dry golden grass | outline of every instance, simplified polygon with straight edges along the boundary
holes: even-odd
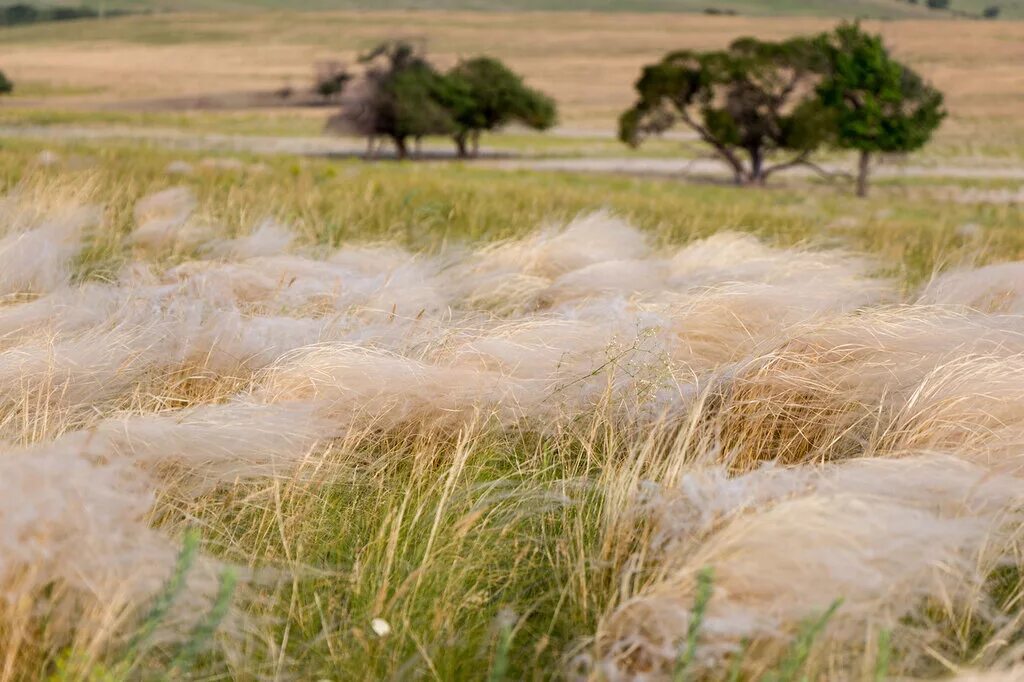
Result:
[[[557,95],[567,123],[608,128],[631,97],[631,85],[640,67],[672,49],[721,47],[741,34],[776,38],[825,30],[835,22],[819,18],[763,18],[641,14],[413,12],[355,12],[299,13],[275,12],[247,14],[189,14],[128,18],[63,26],[40,26],[4,31],[3,67],[18,81],[93,90],[89,94],[66,95],[58,89],[49,104],[89,103],[94,104],[254,89],[276,89],[289,82],[299,87],[309,79],[314,60],[330,57],[353,60],[358,53],[384,38],[405,37],[424,40],[441,65],[460,57],[486,51],[507,60],[534,84]],[[954,125],[967,125],[980,119],[1011,122],[1019,117],[1024,80],[1024,22],[893,21],[866,25],[882,33],[897,54],[932,79],[947,94]]]
[[[1024,297],[1019,263],[969,267],[1024,256],[1018,207],[942,204],[883,187],[868,203],[842,199],[818,187],[756,192],[640,180],[501,173],[475,167],[272,158],[262,165],[203,166],[168,174],[169,152],[79,145],[43,164],[36,146],[16,141],[0,157],[0,438],[0,642],[0,680],[148,679],[186,677],[173,663],[198,618],[209,612],[220,567],[234,565],[242,581],[233,616],[191,669],[196,679],[595,679],[676,679],[703,568],[716,576],[689,679],[715,679],[735,664],[742,678],[872,679],[884,656],[892,676],[944,679],[953,668],[991,669],[1018,661],[1011,639],[1021,622],[1022,447],[1024,428]],[[200,559],[141,657],[132,652],[189,525],[204,529]],[[795,634],[839,596],[847,599],[799,667],[787,664]],[[600,202],[629,217],[640,230],[604,214],[561,224]],[[966,266],[927,282],[934,267]]]

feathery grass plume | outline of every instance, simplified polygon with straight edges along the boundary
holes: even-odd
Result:
[[[969,376],[972,367],[1005,365],[1009,372],[1018,361],[1012,356],[1024,350],[1021,319],[965,316],[930,307],[886,308],[820,320],[795,328],[774,347],[724,369],[710,384],[714,408],[705,425],[733,459],[736,467],[747,468],[769,459],[791,463],[835,459],[889,451],[913,445],[898,421],[913,413],[915,420],[927,420],[927,412],[913,410],[928,397],[928,385],[944,384],[947,389],[964,391],[960,401],[966,405],[972,394],[981,395],[980,383],[967,384],[954,376]],[[985,419],[980,404],[975,426],[965,422],[956,427],[961,440],[983,427]],[[953,440],[918,443],[918,447],[955,447],[961,443]],[[953,399],[934,403],[932,409],[950,409],[957,404]],[[1007,401],[1002,409],[1014,412],[1014,402]]]
[[[8,644],[5,655],[7,669],[17,669],[19,658],[31,661],[38,651],[71,651],[74,665],[85,670],[104,661],[133,625],[148,597],[159,592],[169,568],[174,565],[176,550],[165,536],[149,527],[147,518],[154,504],[154,481],[124,460],[97,461],[71,449],[54,446],[19,452],[4,452],[0,457],[0,477],[9,492],[0,499],[0,544],[4,549],[0,558],[0,632]],[[188,588],[179,594],[173,610],[162,618],[165,639],[207,602],[217,583],[211,562],[201,561],[190,574]],[[23,610],[25,604],[41,607]]]
[[[99,209],[78,203],[89,190],[73,191],[65,188],[56,193],[63,198],[64,203],[51,201],[32,204],[37,192],[29,190],[6,199],[0,206],[0,295],[12,295],[48,293],[68,284],[72,274],[73,261],[84,246],[83,238],[86,230],[97,226],[103,220]]]
[[[1019,665],[1001,670],[997,669],[988,671],[966,671],[959,674],[953,679],[957,682],[1020,682],[1024,681],[1024,665]]]
[[[291,230],[271,219],[267,219],[258,224],[249,235],[236,237],[232,239],[216,240],[207,243],[202,246],[201,251],[209,257],[233,260],[243,260],[256,257],[277,255],[287,252],[295,238],[294,234]]]
[[[1024,263],[1012,262],[990,265],[968,270],[955,270],[937,275],[926,285],[920,295],[919,302],[927,304],[941,304],[963,306],[991,313],[1005,313],[1020,314],[1024,312]]]
[[[141,248],[149,250],[161,250],[175,247],[190,248],[204,241],[208,233],[207,229],[190,221],[198,203],[191,190],[183,185],[156,192],[141,199],[136,203],[133,214],[136,226],[131,235],[131,242]]]
[[[0,479],[12,490],[0,502],[0,635],[14,653],[0,652],[0,675],[27,677],[59,658],[72,676],[109,665],[160,599],[175,571],[177,529],[197,521],[210,531],[211,547],[242,563],[279,565],[288,585],[269,587],[265,606],[242,602],[258,638],[200,657],[232,600],[233,576],[198,551],[186,581],[148,642],[181,673],[285,676],[294,657],[326,669],[383,677],[419,673],[425,651],[437,677],[459,677],[471,665],[508,677],[590,659],[588,672],[614,679],[698,677],[720,666],[723,677],[823,675],[856,663],[866,675],[928,673],[928,653],[979,666],[1001,660],[1020,615],[1018,582],[989,597],[993,570],[1015,576],[1020,563],[1024,429],[1024,323],[1011,305],[989,303],[994,275],[979,276],[984,286],[933,283],[918,303],[900,306],[895,284],[875,276],[872,261],[844,252],[772,246],[729,232],[670,248],[605,212],[494,245],[448,244],[424,254],[385,244],[308,247],[271,222],[248,233],[194,230],[195,198],[181,187],[135,204],[135,242],[125,241],[130,203],[113,210],[117,225],[88,226],[85,242],[100,240],[108,270],[101,282],[73,257],[30,267],[0,308]],[[42,212],[8,222],[6,236],[32,233]],[[521,617],[496,634],[493,611],[507,602]],[[845,600],[826,626],[806,628],[838,598]]]
[[[706,641],[698,660],[710,667],[737,650],[740,639],[749,639],[753,648],[744,666],[768,665],[781,655],[779,647],[797,625],[841,597],[845,602],[830,629],[826,644],[836,657],[864,645],[863,627],[883,627],[905,636],[934,637],[936,632],[915,631],[908,616],[919,615],[931,597],[942,598],[951,610],[967,610],[983,620],[991,611],[978,602],[977,588],[1010,548],[1020,526],[1024,491],[1016,480],[990,476],[985,469],[954,458],[925,455],[903,459],[866,459],[820,469],[763,469],[732,479],[720,473],[704,479],[685,479],[679,489],[657,494],[649,504],[657,522],[653,541],[657,558],[649,584],[603,622],[598,638],[605,672],[614,678],[639,674],[665,676],[675,662],[674,641],[687,629],[699,571],[706,565],[715,567],[716,597],[710,601],[703,628]],[[719,510],[704,507],[710,500]]]
[[[185,589],[187,576],[195,561],[200,539],[199,531],[189,530],[184,536],[181,550],[176,560],[173,570],[163,588],[156,596],[150,609],[143,618],[138,628],[127,645],[123,659],[130,664],[143,652],[142,647],[146,646],[158,627],[167,616],[171,607]]]
[[[775,671],[765,677],[772,682],[793,682],[804,667],[811,653],[811,649],[815,642],[844,601],[840,598],[834,601],[821,615],[805,620],[801,625],[796,635]]]

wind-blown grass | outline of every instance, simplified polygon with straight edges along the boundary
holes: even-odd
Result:
[[[733,206],[709,206],[723,190],[604,180],[543,192],[547,177],[491,175],[493,191],[458,168],[295,166],[232,170],[171,180],[159,170],[168,160],[135,161],[121,177],[108,170],[127,161],[116,154],[85,173],[7,168],[0,255],[19,267],[0,307],[0,551],[0,678],[99,675],[147,642],[137,673],[233,677],[507,679],[697,679],[941,677],[963,669],[1000,671],[1015,664],[1020,626],[1024,331],[1012,265],[925,276],[962,243],[943,226],[912,229],[937,249],[913,271],[897,267],[912,246],[869,254],[804,242],[813,222],[792,221],[792,196],[729,192]],[[597,186],[608,190],[605,203],[648,228],[643,231],[610,210],[567,217]],[[713,221],[745,212],[755,233],[713,229]],[[43,228],[63,236],[58,249],[23,249]],[[180,538],[197,526],[205,539],[193,558],[183,559]],[[495,207],[487,204],[512,185],[524,190]],[[68,208],[103,199],[92,213]]]

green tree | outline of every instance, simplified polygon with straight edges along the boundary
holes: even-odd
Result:
[[[942,94],[923,80],[917,73],[892,58],[879,36],[867,34],[856,24],[844,24],[820,40],[828,63],[826,78],[818,85],[817,91],[823,105],[829,111],[835,127],[837,147],[859,151],[857,195],[867,196],[871,154],[876,152],[891,153],[905,153],[919,149],[928,141],[945,116]]]
[[[5,94],[9,94],[13,92],[14,86],[12,81],[8,79],[4,72],[0,71],[0,95]]]
[[[493,131],[515,121],[538,130],[548,129],[556,123],[556,109],[554,101],[546,95],[525,85],[522,78],[497,59],[482,56],[460,62],[448,72],[450,100],[455,126],[454,138],[459,156],[464,158],[469,152],[467,142],[472,142],[472,155],[478,155],[480,134],[484,131]]]
[[[825,112],[814,92],[814,86],[820,78],[824,64],[818,41],[799,38],[777,43],[742,37],[724,51],[701,52],[683,51],[670,53],[661,62],[645,67],[635,87],[639,96],[635,105],[620,116],[619,136],[624,142],[636,146],[647,136],[660,133],[681,122],[695,132],[731,169],[737,184],[763,184],[772,173],[809,162],[809,155],[826,140],[830,129]],[[769,156],[779,151],[790,152],[786,160],[768,166]]]
[[[409,137],[418,140],[427,135],[450,135],[456,127],[450,110],[450,101],[454,95],[451,83],[441,74],[409,43],[398,41],[382,44],[359,60],[368,66],[360,91],[346,102],[340,115],[332,118],[328,125],[329,129],[346,131],[367,136],[371,141],[378,136],[389,138],[394,143],[398,158],[407,158]]]

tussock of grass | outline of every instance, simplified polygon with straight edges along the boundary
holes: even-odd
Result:
[[[15,257],[0,311],[0,478],[9,489],[0,502],[0,678],[115,674],[132,651],[131,674],[372,678],[509,679],[584,676],[611,679],[937,677],[953,668],[1000,669],[1012,664],[1020,611],[1021,551],[1024,322],[1005,269],[964,271],[925,284],[883,277],[891,251],[870,257],[800,244],[809,232],[790,216],[788,195],[735,193],[733,205],[714,206],[717,188],[644,208],[643,198],[669,198],[669,185],[605,180],[607,204],[639,219],[645,232],[609,211],[560,220],[594,190],[565,178],[555,197],[535,176],[495,176],[496,190],[455,168],[348,167],[239,168],[168,181],[159,158],[132,162],[129,185],[93,168],[87,194],[36,206],[57,176],[74,188],[74,172],[7,168],[0,260],[52,228],[63,240],[38,258]],[[712,222],[749,213],[775,245],[741,232],[712,230]],[[938,246],[927,267],[944,258],[954,237],[918,226]],[[102,204],[85,223],[65,205]],[[177,540],[194,526],[202,529],[202,549]],[[668,212],[699,204],[705,212],[672,220]],[[557,216],[537,229],[521,222],[543,214]]]

